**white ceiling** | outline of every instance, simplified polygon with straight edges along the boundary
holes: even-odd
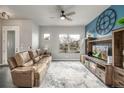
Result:
[[[62,5],[61,7],[67,12],[75,11],[77,13],[74,15],[70,17],[74,20],[72,21],[62,20],[61,21],[59,17],[60,15],[60,14],[57,9],[57,6],[55,5],[14,5],[2,6],[1,4],[0,8],[0,12],[3,11],[4,11],[8,13],[9,13],[11,19],[31,19],[36,23],[39,25],[43,25],[48,26],[48,25],[53,26],[53,25],[62,26],[72,26],[81,25],[85,25],[89,23],[91,21],[107,8],[110,6],[108,5]],[[53,17],[55,18],[52,18]]]

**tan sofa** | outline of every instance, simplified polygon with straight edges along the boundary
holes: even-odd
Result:
[[[11,70],[11,74],[14,85],[16,85],[18,87],[30,87],[39,86],[42,81],[44,77],[48,67],[52,59],[51,55],[50,54],[46,54],[44,55],[39,49],[37,50],[33,50],[26,52],[24,52],[16,53],[15,57],[12,57],[8,59],[8,62]]]

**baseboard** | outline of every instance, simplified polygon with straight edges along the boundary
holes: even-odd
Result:
[[[80,61],[80,59],[53,59],[53,61]]]
[[[0,64],[0,67],[4,67],[9,65],[8,64]]]

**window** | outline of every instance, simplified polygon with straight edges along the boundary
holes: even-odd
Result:
[[[50,40],[50,34],[44,34],[44,40]]]
[[[70,35],[64,34],[60,34],[59,36],[60,46],[59,47],[60,53],[80,53],[80,35],[74,34],[68,34]]]

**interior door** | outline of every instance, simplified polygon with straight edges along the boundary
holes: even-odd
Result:
[[[19,37],[20,39],[19,34],[19,26],[3,26],[2,29],[2,64],[8,64],[7,59],[9,57],[14,56],[16,52],[19,52],[19,47],[20,41]]]
[[[15,31],[8,31],[7,34],[7,58],[14,56],[16,51],[15,48]]]

